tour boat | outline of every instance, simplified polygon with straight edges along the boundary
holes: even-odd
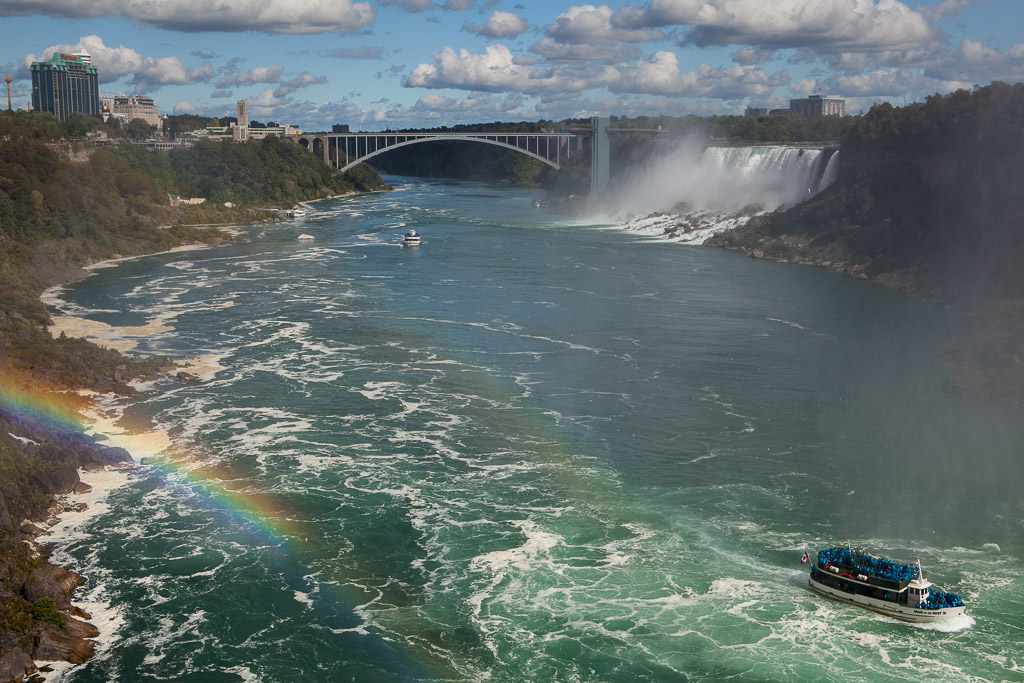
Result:
[[[852,549],[845,545],[818,551],[816,561],[811,567],[809,585],[815,591],[838,601],[852,604],[904,621],[927,623],[945,621],[964,614],[965,606],[961,597],[955,594],[934,590],[921,567],[919,559],[916,564],[908,564],[870,555],[861,549]]]
[[[420,246],[420,236],[415,229],[411,229],[404,235],[403,246]]]

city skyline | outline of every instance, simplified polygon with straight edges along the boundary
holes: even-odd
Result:
[[[884,0],[654,0],[644,3],[534,5],[458,0],[319,1],[291,7],[282,0],[246,1],[216,6],[179,0],[152,5],[136,0],[59,1],[50,3],[0,0],[6,35],[0,65],[10,75],[14,107],[25,108],[31,101],[30,62],[50,59],[53,52],[88,52],[99,70],[100,90],[152,96],[161,113],[233,116],[237,100],[246,100],[252,119],[294,124],[309,130],[345,123],[367,129],[615,115],[742,114],[745,107],[787,107],[790,99],[822,92],[846,99],[846,113],[856,113],[884,100],[897,104],[994,81],[1024,82],[1024,44],[1017,32],[1024,23],[1024,4],[1016,0],[946,0],[927,2]]]

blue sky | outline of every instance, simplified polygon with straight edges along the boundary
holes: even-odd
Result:
[[[27,107],[32,93],[28,64],[58,51],[88,51],[99,69],[102,91],[148,94],[162,113],[233,115],[236,100],[248,100],[250,119],[290,123],[314,131],[342,122],[365,129],[610,115],[741,114],[745,106],[787,107],[789,98],[819,92],[847,98],[847,112],[855,113],[883,100],[898,104],[993,81],[1024,82],[1024,0],[655,0],[598,5],[488,0],[63,0],[0,0],[0,75],[11,74],[14,107]]]

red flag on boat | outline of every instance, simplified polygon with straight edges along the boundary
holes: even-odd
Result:
[[[807,553],[806,549],[800,562],[802,565],[806,563],[809,559],[808,552]]]

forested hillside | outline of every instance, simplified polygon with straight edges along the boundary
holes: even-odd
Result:
[[[80,137],[104,124],[82,115],[60,123],[47,113],[0,112],[0,677],[15,678],[36,658],[80,662],[90,655],[94,628],[75,617],[88,618],[71,606],[69,594],[82,577],[45,564],[24,542],[42,532],[22,519],[40,519],[53,513],[52,494],[71,492],[78,484],[78,467],[122,461],[128,456],[82,435],[72,426],[58,431],[19,412],[19,397],[46,390],[89,389],[102,392],[133,393],[127,380],[155,373],[170,362],[165,359],[135,360],[83,340],[50,336],[48,313],[38,297],[45,287],[82,278],[84,265],[107,258],[156,252],[186,243],[227,241],[225,233],[196,225],[235,224],[278,219],[269,207],[293,207],[297,202],[343,193],[387,188],[376,171],[367,165],[341,176],[296,144],[273,137],[247,143],[203,142],[190,149],[159,152],[126,143],[95,146]],[[196,206],[171,206],[170,195],[207,198],[207,203]],[[77,395],[42,393],[47,402],[62,401],[72,408]]]

